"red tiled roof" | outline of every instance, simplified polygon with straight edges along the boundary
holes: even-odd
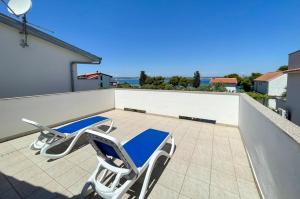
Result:
[[[300,72],[300,67],[298,68],[290,69],[283,72],[286,73],[291,73],[296,72],[294,73],[299,72]]]
[[[211,81],[211,83],[216,83],[231,84],[237,84],[237,79],[235,78],[213,78]]]
[[[256,81],[270,81],[270,80],[280,76],[284,73],[281,71],[277,71],[275,72],[271,72],[264,74],[259,77],[253,80]]]

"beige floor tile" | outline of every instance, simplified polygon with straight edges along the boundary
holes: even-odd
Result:
[[[167,169],[175,171],[180,174],[181,174],[185,175],[187,171],[188,165],[189,163],[182,160],[176,159],[172,159],[171,157],[171,159],[167,165]]]
[[[242,199],[259,199],[260,197],[257,189],[255,184],[252,182],[247,181],[239,179],[238,180],[238,185],[241,198]]]
[[[162,199],[160,198],[169,199],[177,199],[179,194],[174,191],[158,184],[155,185],[155,186],[148,196],[149,199]]]
[[[190,165],[187,171],[186,176],[194,179],[202,181],[208,183],[210,183],[210,178],[211,170],[205,167],[202,167],[198,165],[194,164],[190,164]]]
[[[235,165],[235,170],[237,178],[240,179],[247,180],[251,182],[254,182],[254,178],[252,174],[251,168],[249,166]]]
[[[212,185],[228,191],[234,194],[238,194],[238,185],[235,177],[232,176],[218,171],[212,170],[211,177],[211,183]]]
[[[74,184],[70,186],[67,190],[73,194],[74,195],[80,195],[82,190],[82,189],[90,176],[91,175],[86,175],[82,177],[81,177],[79,181],[78,181]]]
[[[45,170],[46,173],[50,176],[54,178],[58,177],[62,175],[68,171],[73,170],[71,169],[75,167],[74,163],[71,163],[67,161],[61,161],[59,162],[53,166]]]
[[[79,167],[73,167],[73,168],[66,172],[62,175],[54,179],[58,182],[58,183],[62,185],[63,187],[68,188],[72,185],[76,183],[80,180],[83,176],[88,175],[87,171],[84,170]]]
[[[213,159],[212,165],[212,169],[217,170],[217,171],[222,172],[229,175],[235,176],[235,171],[234,167],[233,162],[229,160],[230,161],[224,161],[217,159]]]
[[[179,174],[176,172],[171,170],[165,169],[160,177],[158,181],[158,184],[160,184],[165,187],[170,189],[176,192],[179,192],[183,183],[184,177],[184,175],[180,174]]]
[[[192,179],[194,178],[185,177],[184,181],[180,194],[184,195],[193,199],[205,199],[209,198],[209,184],[198,180]]]
[[[191,199],[191,198],[184,195],[180,194],[178,198],[179,199]]]
[[[240,198],[238,194],[234,194],[225,190],[214,186],[210,186],[210,198],[213,199],[238,199]]]

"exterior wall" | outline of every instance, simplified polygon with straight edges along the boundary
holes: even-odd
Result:
[[[299,51],[289,54],[289,58],[288,65],[289,69],[291,69],[300,68],[300,49]]]
[[[289,73],[288,76],[287,96],[287,100],[286,102],[287,106],[287,110],[289,111],[291,121],[296,124],[300,126],[300,73]]]
[[[256,81],[254,81],[254,90],[259,93],[266,94],[268,93],[268,82]]]
[[[22,36],[19,31],[9,26],[0,23],[0,39],[1,43],[0,54],[0,98],[22,96],[27,96],[41,94],[64,92],[71,91],[71,82],[70,63],[73,61],[79,61],[86,62],[90,60],[82,56],[43,40],[29,35],[28,38],[29,47],[23,48],[19,45]]]
[[[80,91],[91,90],[95,90],[100,88],[99,83],[99,79],[76,79],[75,82],[76,82],[75,85],[75,91]]]
[[[234,84],[224,84],[225,87],[227,91],[232,92],[236,92],[236,85]]]
[[[165,91],[148,90],[116,89],[115,94],[115,107],[121,109],[126,108],[130,108],[144,110],[148,113],[157,114],[176,117],[181,116],[195,117],[205,119],[216,120],[217,123],[232,125],[238,125],[238,116],[239,96],[235,94],[216,93],[200,92]]]
[[[20,120],[24,118],[33,120],[45,125],[53,125],[72,120],[89,115],[114,108],[114,89],[106,89],[102,90],[79,92],[72,92],[66,93],[35,96],[14,98],[0,99],[0,123],[1,129],[0,136],[0,140],[22,134],[29,131],[34,130],[34,128]]]
[[[245,94],[241,94],[239,106],[239,127],[249,156],[259,185],[265,198],[279,199],[284,198],[299,198],[300,192],[299,186],[300,180],[300,155],[300,128],[295,125],[254,100]]]
[[[268,95],[271,96],[282,96],[282,94],[286,91],[287,85],[287,74],[284,74],[280,76],[269,81]]]
[[[100,78],[100,88],[111,88],[111,86],[110,82],[112,81],[112,77],[106,75],[102,75],[102,81]]]

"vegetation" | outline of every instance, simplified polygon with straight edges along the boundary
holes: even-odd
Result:
[[[225,84],[219,83],[215,83],[214,85],[213,83],[212,89],[213,91],[220,92],[225,92],[226,90],[225,86],[223,85]]]
[[[258,93],[254,92],[247,92],[247,94],[256,100],[262,102],[267,101],[265,100],[269,99],[268,95]]]
[[[194,88],[198,88],[200,85],[200,75],[199,71],[196,71],[194,74],[194,75],[193,79],[192,84]]]
[[[145,72],[146,71],[141,71],[139,81],[140,86],[143,86],[144,85],[147,78],[147,76]]]
[[[284,71],[288,70],[288,65],[283,65],[279,67],[277,71]]]

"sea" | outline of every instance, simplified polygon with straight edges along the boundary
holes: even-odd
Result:
[[[131,85],[132,86],[139,86],[139,78],[137,77],[114,77],[114,80],[119,84],[127,83]],[[210,83],[211,77],[202,77],[204,78],[200,78],[200,85],[209,85]],[[169,80],[169,78],[166,78],[165,81],[168,82]]]

